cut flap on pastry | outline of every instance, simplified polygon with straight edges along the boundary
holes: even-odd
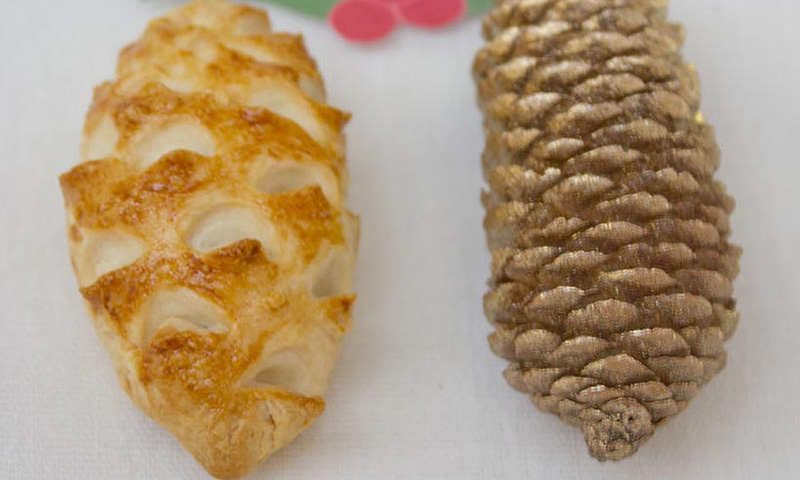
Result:
[[[208,252],[237,242],[244,239],[253,239],[260,242],[265,253],[270,257],[274,258],[278,256],[279,251],[277,246],[279,242],[273,229],[256,211],[245,207],[229,205],[210,208],[189,221],[183,234],[186,243],[192,248],[200,252]]]
[[[275,389],[306,397],[321,396],[326,390],[332,369],[329,359],[338,355],[341,331],[335,329],[328,319],[324,318],[326,311],[316,310],[307,312],[309,316],[317,316],[309,320],[309,324],[305,326],[290,324],[278,335],[265,345],[258,359],[242,374],[241,383],[242,387],[269,390]]]
[[[162,125],[155,125],[139,133],[130,150],[129,161],[143,169],[158,161],[163,155],[176,150],[188,150],[207,157],[213,157],[215,153],[215,139],[204,126],[193,120],[189,119],[182,121],[175,121]]]
[[[298,93],[296,88],[291,88],[287,82],[273,82],[252,92],[245,102],[251,106],[265,108],[298,124],[313,139],[323,144],[327,141],[329,127],[320,120],[311,103]]]
[[[259,365],[259,369],[248,385],[261,388],[277,387],[289,392],[307,396],[313,394],[309,381],[307,366],[299,353],[293,349],[289,348],[271,354]]]
[[[90,160],[103,159],[112,156],[115,150],[119,137],[119,133],[111,114],[105,114],[93,128],[88,129],[82,147],[82,156],[84,160]]]
[[[140,317],[142,332],[142,345],[147,344],[160,330],[183,331],[191,331],[202,334],[210,332],[217,333],[223,333],[229,331],[229,321],[224,311],[216,305],[189,289],[180,287],[181,288],[170,288],[158,291],[151,295],[141,310]]]
[[[311,285],[310,289],[313,297],[317,298],[336,297],[347,294],[351,292],[352,265],[352,254],[343,248],[335,248],[322,260],[310,279]]]
[[[260,191],[267,193],[282,193],[300,189],[312,185],[319,185],[329,202],[333,205],[338,205],[341,200],[339,193],[339,187],[333,174],[325,167],[309,162],[299,162],[291,160],[284,160],[264,159],[257,162],[257,166],[252,174],[254,186]]]
[[[110,272],[117,270],[133,263],[145,253],[146,245],[142,240],[130,234],[117,230],[95,230],[85,229],[80,231],[81,240],[74,245],[76,262],[75,267],[79,280],[80,285],[84,287],[90,285],[102,276]]]

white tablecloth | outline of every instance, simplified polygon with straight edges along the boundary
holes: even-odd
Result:
[[[742,316],[739,332],[729,344],[729,367],[704,389],[685,412],[657,432],[635,457],[624,462],[600,464],[588,457],[580,432],[535,409],[525,397],[510,390],[500,375],[505,363],[489,354],[481,300],[489,265],[481,224],[479,155],[484,141],[469,71],[472,54],[481,43],[475,18],[437,33],[403,29],[375,47],[358,47],[339,39],[324,23],[274,7],[274,24],[283,29],[304,32],[327,80],[332,102],[355,113],[348,129],[352,208],[363,216],[363,234],[357,274],[358,303],[355,326],[347,340],[329,393],[327,412],[294,443],[258,469],[252,478],[309,479],[657,479],[786,479],[800,476],[800,317],[800,189],[800,54],[800,3],[790,0],[673,0],[672,16],[689,27],[685,56],[698,65],[704,87],[704,114],[716,125],[724,156],[720,175],[739,202],[733,221],[735,240],[744,247],[741,276],[736,285]],[[139,35],[147,20],[177,2],[126,0],[3,0],[0,4],[0,412],[0,479],[153,479],[206,478],[203,471],[166,431],[138,411],[124,395],[85,313],[68,261],[57,175],[76,162],[81,129],[92,86],[111,76],[118,49]]]

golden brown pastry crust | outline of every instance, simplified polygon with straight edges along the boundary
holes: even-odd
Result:
[[[140,40],[122,50],[116,79],[97,88],[85,127],[82,163],[60,177],[68,214],[68,239],[76,274],[99,336],[112,357],[122,386],[138,406],[171,431],[211,474],[221,478],[238,478],[300,433],[324,408],[323,396],[344,334],[349,327],[354,296],[349,291],[359,222],[344,206],[346,171],[341,130],[349,116],[325,104],[321,78],[300,37],[272,32],[265,12],[216,0],[196,1],[151,23]]]

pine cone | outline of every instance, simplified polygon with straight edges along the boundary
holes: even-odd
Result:
[[[593,457],[616,460],[632,455],[657,427],[682,410],[698,389],[725,366],[724,343],[734,332],[738,319],[731,284],[737,274],[740,249],[728,243],[730,214],[734,204],[721,183],[712,179],[720,159],[713,132],[700,113],[698,81],[695,70],[681,61],[682,27],[665,21],[666,0],[506,0],[485,16],[483,32],[488,44],[476,55],[474,70],[488,139],[482,162],[490,191],[484,194],[485,226],[493,259],[489,291],[484,298],[486,316],[495,329],[488,339],[493,352],[511,362],[504,375],[511,387],[530,395],[535,405],[581,427]]]

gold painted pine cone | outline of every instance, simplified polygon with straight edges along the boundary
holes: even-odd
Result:
[[[657,427],[682,410],[699,389],[725,366],[724,342],[734,333],[738,319],[731,284],[738,271],[739,248],[728,243],[730,214],[734,204],[721,183],[712,179],[720,159],[713,132],[699,112],[698,75],[680,56],[683,28],[665,20],[667,0],[502,0],[484,19],[483,32],[488,44],[475,56],[474,71],[488,139],[482,162],[489,189],[483,196],[488,244],[492,252],[490,288],[484,299],[486,316],[495,329],[488,339],[493,352],[511,362],[504,375],[511,387],[530,395],[535,405],[581,427],[591,454],[601,460],[617,460],[632,455]]]

